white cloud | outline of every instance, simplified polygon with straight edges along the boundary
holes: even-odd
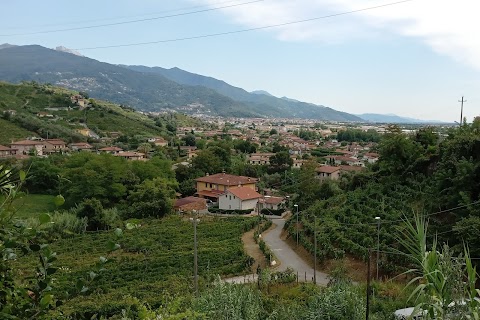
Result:
[[[399,4],[332,18],[268,29],[279,39],[285,41],[317,41],[325,43],[343,42],[353,38],[372,37],[387,32],[420,39],[435,51],[480,69],[480,20],[478,16],[480,9],[480,0],[416,0]],[[391,3],[392,0],[266,0],[264,1],[222,10],[235,24],[250,28],[259,27],[300,20]],[[218,0],[198,0],[197,2],[207,3],[213,7],[218,5]]]

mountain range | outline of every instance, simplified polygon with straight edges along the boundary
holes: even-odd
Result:
[[[284,98],[278,98],[263,92],[251,93],[214,78],[194,74],[177,68],[165,69],[159,67],[129,66],[113,65],[85,57],[72,54],[62,47],[57,50],[49,49],[38,45],[16,46],[5,44],[0,47],[0,80],[16,83],[23,81],[34,81],[53,84],[75,90],[88,92],[90,96],[130,106],[138,110],[151,111],[176,110],[186,113],[200,113],[215,116],[303,118],[336,121],[362,121],[362,119],[354,115],[326,107]]]
[[[368,122],[381,123],[385,123],[408,124],[426,124],[443,123],[442,121],[434,120],[425,120],[417,119],[406,117],[399,116],[394,114],[383,114],[367,113],[359,114],[358,116]]]

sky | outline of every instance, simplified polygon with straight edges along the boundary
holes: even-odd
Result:
[[[46,0],[0,0],[0,42],[19,45],[36,44],[51,48],[59,46],[75,49],[85,56],[107,63],[166,67],[178,67],[187,71],[213,77],[249,91],[265,90],[276,96],[283,96],[330,107],[353,114],[370,113],[395,114],[414,118],[452,122],[460,119],[460,98],[465,95],[464,115],[469,122],[480,113],[480,20],[477,16],[480,11],[480,1],[476,0],[236,0],[94,0],[72,1]],[[135,44],[156,42],[142,45]]]

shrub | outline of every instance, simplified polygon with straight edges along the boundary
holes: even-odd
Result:
[[[264,215],[270,215],[281,216],[285,211],[286,210],[282,208],[280,209],[276,209],[278,210],[264,208],[264,209],[261,210],[261,214]]]
[[[88,221],[87,217],[79,218],[74,211],[55,211],[51,216],[51,221],[47,224],[40,225],[38,218],[30,218],[26,220],[26,225],[31,228],[39,228],[46,231],[51,237],[59,237],[64,238],[72,236],[76,234],[81,234],[85,232],[87,228]]]

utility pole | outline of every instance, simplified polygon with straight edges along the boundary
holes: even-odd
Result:
[[[298,204],[295,204],[294,207],[296,207],[296,244],[298,248],[299,242],[299,219]]]
[[[196,210],[194,210],[194,217],[189,220],[193,223],[194,229],[194,281],[195,295],[198,295],[198,251],[197,246],[198,248],[197,241],[197,225],[200,221],[201,220],[197,219]]]
[[[317,226],[316,220],[317,222],[316,216],[314,216],[314,275],[313,280],[314,278],[314,284],[316,284],[316,270],[317,252],[317,237],[316,224]]]
[[[465,102],[467,102],[467,100],[464,100],[464,96],[462,96],[462,99],[457,102],[461,102],[461,113],[459,125],[461,126],[463,122],[463,107]]]
[[[366,320],[370,319],[369,318],[369,314],[370,296],[370,264],[371,250],[369,247],[368,253],[368,257],[367,274],[367,289],[366,308]]]
[[[377,250],[376,267],[376,279],[378,282],[379,278],[379,263],[380,247],[379,242],[380,224],[381,218],[378,216],[374,219],[377,220]]]

